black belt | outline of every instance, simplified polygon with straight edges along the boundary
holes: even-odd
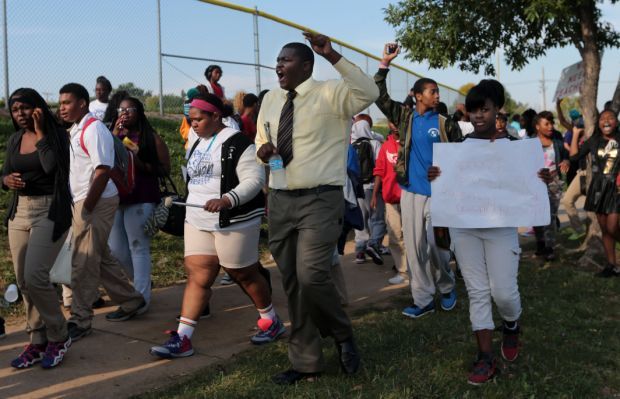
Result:
[[[322,185],[312,188],[305,189],[283,190],[273,190],[280,193],[292,196],[301,197],[299,196],[314,195],[320,194],[322,193],[332,191],[342,190],[343,188],[342,186],[328,185]]]

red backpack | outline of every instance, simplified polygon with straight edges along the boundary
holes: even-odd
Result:
[[[115,156],[114,159],[114,165],[110,172],[110,176],[117,188],[119,195],[124,196],[128,195],[133,191],[135,184],[135,173],[134,154],[126,148],[118,137],[112,135],[114,143]],[[80,145],[84,152],[90,157],[90,155],[84,143],[84,134],[87,128],[98,119],[95,118],[89,118],[84,125],[80,137]]]

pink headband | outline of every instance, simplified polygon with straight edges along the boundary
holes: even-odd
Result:
[[[199,99],[193,99],[191,103],[190,102],[190,107],[198,108],[199,109],[206,112],[210,112],[215,113],[222,114],[222,112],[219,108],[212,104],[206,101]]]

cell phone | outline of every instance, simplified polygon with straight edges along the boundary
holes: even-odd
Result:
[[[396,43],[392,44],[389,44],[387,47],[387,54],[391,54],[395,53],[398,47],[398,44],[394,44]]]
[[[585,127],[584,122],[584,121],[583,117],[581,117],[577,119],[575,125],[578,128],[583,129]]]

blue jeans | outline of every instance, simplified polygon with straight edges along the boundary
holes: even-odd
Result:
[[[355,244],[356,252],[364,251],[367,246],[373,246],[378,247],[382,245],[383,239],[387,231],[385,219],[385,204],[380,191],[378,193],[377,204],[375,209],[370,209],[370,204],[372,196],[372,189],[364,189],[365,199],[358,198],[358,204],[362,212],[365,227],[364,230],[355,230]]]
[[[132,279],[135,289],[142,294],[147,304],[150,304],[151,294],[151,269],[152,265],[150,251],[150,238],[144,233],[144,226],[146,221],[153,211],[155,203],[139,203],[141,204],[124,205],[120,205],[116,212],[113,226],[109,238],[108,243],[112,254],[124,268],[129,277]]]

